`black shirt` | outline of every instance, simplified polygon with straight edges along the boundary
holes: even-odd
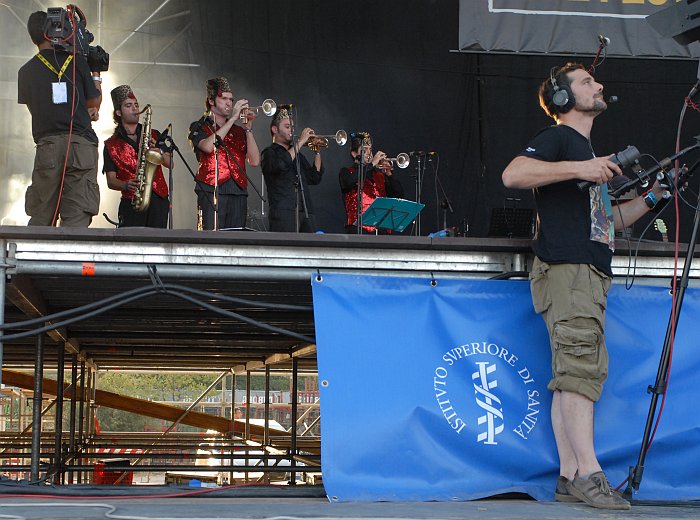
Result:
[[[261,166],[268,192],[268,197],[271,214],[278,210],[295,210],[296,203],[295,196],[296,192],[295,187],[297,180],[297,174],[295,161],[291,157],[286,147],[274,143],[263,151],[261,157]],[[304,192],[309,214],[314,212],[310,196],[306,186],[320,184],[324,170],[323,165],[320,172],[312,165],[308,161],[303,154],[299,153],[301,177],[305,188]]]
[[[581,191],[577,186],[578,180],[574,179],[542,186],[533,190],[537,213],[537,223],[533,248],[535,254],[542,260],[548,263],[580,263],[591,264],[612,277],[611,263],[612,251],[607,242],[607,229],[604,222],[606,218],[612,226],[612,216],[601,212],[601,189],[606,189],[604,185]],[[546,128],[536,135],[520,155],[534,159],[550,162],[569,161],[583,161],[593,159],[595,155],[588,139],[566,124]]]
[[[52,84],[59,81],[57,75],[35,56],[19,69],[18,76],[18,103],[27,105],[32,116],[32,132],[35,143],[44,137],[68,133],[70,128],[73,96],[73,84],[77,87],[75,91],[75,113],[73,119],[73,134],[79,135],[97,144],[98,139],[92,127],[85,100],[100,97],[100,91],[95,87],[90,69],[84,57],[76,55],[71,63],[69,63],[60,81],[66,84],[67,103],[53,104]],[[63,51],[46,49],[39,52],[58,72],[70,55]],[[74,73],[74,64],[76,81],[73,81]]]

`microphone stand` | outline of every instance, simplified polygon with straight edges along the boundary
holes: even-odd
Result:
[[[357,225],[357,234],[362,234],[363,228],[363,195],[365,179],[364,149],[361,145],[357,169],[358,178],[357,207],[356,213],[357,213],[356,221]]]
[[[178,147],[175,143],[171,136],[167,136],[163,141],[163,146],[162,150],[165,152],[170,152],[175,151],[182,160],[184,165],[190,174],[197,185],[201,188],[205,185],[203,182],[197,179],[196,174],[189,165],[183,156]],[[216,209],[212,201],[208,196],[206,199],[212,207],[212,209]]]
[[[627,498],[632,498],[633,490],[638,492],[642,479],[644,467],[659,396],[664,394],[668,383],[671,351],[681,312],[685,292],[688,286],[688,280],[700,227],[700,194],[696,203],[694,219],[691,237],[687,250],[682,274],[677,284],[674,305],[670,315],[656,377],[654,384],[646,389],[652,395],[636,467],[630,465],[628,479],[628,484],[623,494]],[[662,161],[651,169],[646,176],[641,175],[630,182],[634,184],[654,173],[660,171],[669,179],[664,170],[674,161],[689,151],[700,148],[700,136],[695,136],[696,144],[686,148]],[[675,179],[677,183],[669,182],[670,186],[680,189],[680,178],[676,171]]]
[[[420,155],[417,155],[416,174],[416,202],[421,203],[422,185],[424,167],[425,166]],[[414,236],[420,236],[421,230],[421,217],[420,213],[418,213],[414,222],[415,223],[413,231]]]
[[[170,199],[169,204],[168,229],[173,230],[173,203],[174,199],[173,194],[173,187],[174,183],[173,172],[174,165],[173,158],[171,152],[170,163],[168,170],[168,175],[169,193]],[[172,125],[169,125],[170,130],[170,134],[172,134]]]
[[[437,183],[439,189],[442,194],[443,198],[440,203],[440,207],[443,213],[443,229],[446,230],[447,228],[447,211],[449,210],[450,214],[453,215],[454,211],[449,198],[445,190],[439,177],[437,167],[435,170],[435,176]],[[432,159],[428,158],[429,162]]]
[[[310,227],[311,224],[306,200],[306,196],[301,171],[301,160],[300,158],[301,150],[298,144],[298,137],[293,132],[292,137],[292,145],[295,152],[295,165],[296,175],[295,198],[295,227],[296,233],[300,233],[301,229],[301,224],[299,216],[300,211],[299,210],[300,198],[304,213],[305,220]],[[290,113],[290,121],[292,125],[294,129],[294,121]]]

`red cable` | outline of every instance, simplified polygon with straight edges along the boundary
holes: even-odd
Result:
[[[73,11],[70,10],[73,31],[66,39],[61,41],[66,41],[72,37],[73,39],[73,51],[72,68],[73,72],[72,85],[71,115],[69,129],[68,139],[61,180],[56,207],[51,222],[51,227],[56,225],[65,182],[65,178],[67,169],[67,164],[71,147],[72,134],[75,111],[75,96],[77,88],[76,81],[76,62],[75,27],[75,19]]]

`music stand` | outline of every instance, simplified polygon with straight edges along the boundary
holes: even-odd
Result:
[[[376,199],[362,214],[362,225],[367,226],[401,232],[411,223],[426,205],[403,199],[385,197],[381,197]]]
[[[491,217],[488,236],[495,237],[520,238],[530,238],[532,228],[533,210],[528,208],[498,207],[492,209]]]

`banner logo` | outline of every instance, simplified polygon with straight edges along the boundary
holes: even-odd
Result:
[[[445,420],[456,433],[474,432],[476,442],[486,445],[498,445],[498,437],[509,433],[526,442],[537,425],[541,406],[540,399],[541,391],[527,366],[508,349],[495,343],[483,342],[472,342],[451,349],[442,356],[443,363],[434,369],[433,386],[437,404]],[[467,397],[471,392],[468,385],[469,373],[473,390],[473,397]],[[499,381],[504,381],[503,387],[499,387]]]
[[[495,379],[489,381],[488,376],[496,371],[496,365],[485,362],[477,362],[478,370],[472,374],[477,405],[484,410],[485,414],[478,417],[478,425],[482,425],[486,424],[486,431],[478,434],[477,441],[486,444],[496,444],[495,437],[504,431],[503,419],[503,411],[501,407],[501,400],[490,391],[497,386],[497,380]]]

